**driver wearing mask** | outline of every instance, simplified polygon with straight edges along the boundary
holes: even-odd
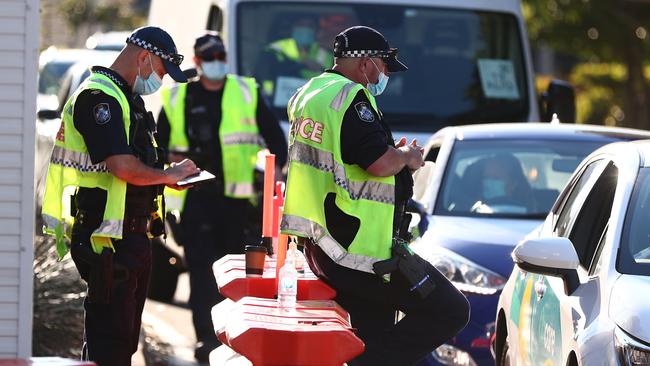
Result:
[[[507,211],[513,213],[524,213],[531,209],[532,200],[531,199],[532,194],[530,186],[524,174],[518,159],[509,154],[501,154],[487,159],[482,162],[483,168],[483,173],[481,183],[482,201],[476,202],[482,207],[474,207],[473,211],[485,213],[492,213],[485,210],[496,211],[496,206],[500,206],[503,211]],[[486,206],[492,207],[489,210]]]

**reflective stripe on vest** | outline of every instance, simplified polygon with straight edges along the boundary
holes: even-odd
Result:
[[[289,160],[302,163],[324,172],[333,174],[335,184],[346,190],[352,200],[362,199],[391,204],[395,204],[395,186],[375,181],[367,181],[359,182],[351,181],[346,177],[344,166],[336,162],[332,153],[314,148],[299,141],[295,141],[289,150]]]
[[[291,124],[289,155],[289,169],[284,213],[281,228],[284,233],[310,238],[316,242],[331,259],[340,265],[357,270],[373,273],[372,264],[378,261],[390,258],[391,254],[395,194],[394,177],[374,177],[358,166],[344,163],[341,156],[340,133],[344,115],[359,91],[366,91],[361,85],[335,73],[324,73],[312,79],[291,98],[288,107],[288,113]],[[342,246],[330,233],[325,218],[325,200],[330,195],[335,195],[334,203],[343,214],[358,219],[359,226],[351,243]],[[376,109],[375,99],[366,92],[370,105]]]
[[[64,257],[68,250],[65,240],[70,238],[66,234],[73,222],[68,205],[70,197],[66,195],[66,187],[100,188],[107,192],[106,204],[104,208],[104,214],[101,224],[91,235],[90,239],[93,250],[98,254],[106,247],[113,249],[111,239],[121,239],[122,236],[127,184],[111,174],[104,163],[92,164],[83,136],[75,128],[73,118],[76,98],[85,89],[97,89],[116,99],[121,107],[127,141],[130,127],[130,107],[126,98],[117,85],[105,75],[93,73],[75,92],[65,105],[60,128],[52,153],[48,169],[42,213],[45,233],[56,237],[57,251],[60,258]]]

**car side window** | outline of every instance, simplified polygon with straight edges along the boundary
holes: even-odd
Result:
[[[600,271],[601,263],[601,255],[607,236],[609,226],[609,222],[605,227],[605,228],[598,242],[597,248],[590,265],[588,275],[592,276],[596,274]]]
[[[438,141],[438,142],[433,143],[427,153],[424,160],[427,161],[435,162],[440,151],[442,141]]]
[[[589,269],[591,263],[601,238],[609,220],[617,184],[618,170],[612,162],[609,163],[592,188],[582,206],[572,227],[569,237],[575,248],[581,264],[584,268]]]
[[[571,190],[559,207],[557,213],[558,217],[554,229],[555,234],[562,237],[568,237],[570,229],[580,210],[581,205],[584,201],[586,194],[599,175],[603,168],[603,161],[599,160],[590,164],[585,168],[580,176],[571,187],[565,188]]]

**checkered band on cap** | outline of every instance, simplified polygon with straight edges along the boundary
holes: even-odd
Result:
[[[153,53],[157,56],[174,64],[178,66],[182,63],[184,56],[179,54],[171,54],[157,47],[146,41],[136,37],[129,36],[125,42],[130,43],[142,48]]]
[[[349,51],[344,51],[340,52],[340,56],[346,58],[374,57],[384,58],[388,58],[394,55],[394,51],[374,50],[351,50]]]

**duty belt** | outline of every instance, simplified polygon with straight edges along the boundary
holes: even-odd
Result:
[[[151,216],[133,216],[125,215],[124,219],[123,234],[128,233],[146,233],[148,232],[151,219]],[[102,223],[102,217],[94,212],[83,210],[78,210],[75,219],[74,226],[78,225],[88,229],[95,230]]]

